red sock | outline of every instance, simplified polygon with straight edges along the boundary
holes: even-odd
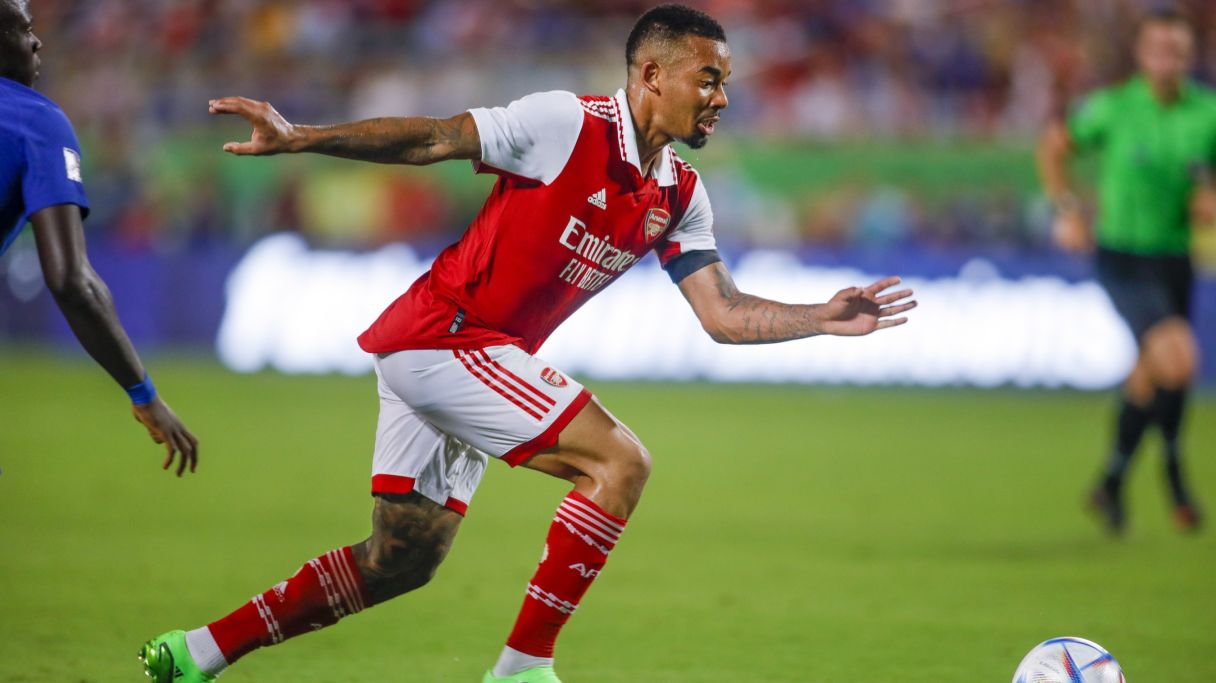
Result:
[[[362,611],[368,600],[361,577],[349,545],[327,553],[306,563],[291,577],[259,595],[230,614],[207,626],[229,665],[259,647],[277,644],[286,639],[334,624],[342,617]]]
[[[626,523],[625,519],[608,514],[587,498],[573,491],[561,503],[549,531],[542,560],[528,587],[524,603],[507,642],[508,646],[520,652],[537,657],[552,657],[556,638],[594,579],[600,572]]]

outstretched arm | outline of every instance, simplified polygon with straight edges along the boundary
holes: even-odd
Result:
[[[1036,151],[1036,164],[1044,191],[1055,207],[1056,214],[1053,226],[1053,237],[1059,247],[1070,252],[1084,252],[1092,247],[1093,238],[1081,204],[1071,186],[1068,171],[1069,160],[1074,152],[1069,132],[1063,120],[1057,119],[1050,122],[1041,135]]]
[[[124,388],[136,387],[145,381],[146,372],[117,316],[109,290],[88,261],[79,206],[61,203],[36,212],[30,218],[46,283],[74,333],[87,352]],[[132,408],[135,418],[144,425],[155,442],[165,444],[167,453],[163,468],[168,470],[178,452],[180,456],[176,473],[180,477],[188,465],[192,473],[197,465],[197,440],[159,396],[148,395],[146,384]]]
[[[391,164],[425,165],[451,159],[480,159],[481,149],[480,138],[472,116],[467,111],[449,119],[421,117],[401,117],[379,118],[327,126],[311,126],[291,124],[269,104],[240,97],[227,97],[209,101],[209,111],[213,114],[235,114],[247,120],[254,127],[248,142],[228,142],[222,147],[225,151],[239,155],[270,155],[282,153],[311,152],[364,161]]]
[[[717,262],[700,269],[680,281],[679,287],[706,331],[716,342],[728,344],[749,344],[772,343],[820,335],[858,336],[906,323],[907,317],[894,317],[915,307],[917,302],[908,299],[913,290],[907,289],[888,294],[881,293],[901,281],[894,277],[878,281],[865,288],[854,287],[842,290],[825,303],[808,305],[786,304],[739,292],[723,262]]]

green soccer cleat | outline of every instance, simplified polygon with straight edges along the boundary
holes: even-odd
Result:
[[[151,639],[141,647],[138,656],[144,667],[144,673],[155,683],[212,683],[218,677],[207,674],[200,670],[187,649],[184,630],[174,630]]]
[[[481,683],[561,683],[552,666],[543,666],[533,668],[505,677],[494,677],[491,671],[487,671]]]

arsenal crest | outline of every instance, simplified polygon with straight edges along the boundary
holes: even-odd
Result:
[[[567,385],[566,379],[557,371],[551,368],[546,367],[540,374],[541,379],[552,386],[560,388]]]
[[[658,208],[654,208],[649,210],[645,217],[644,228],[647,241],[652,241],[665,231],[670,221],[670,213],[664,209]]]

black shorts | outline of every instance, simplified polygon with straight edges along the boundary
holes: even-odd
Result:
[[[1190,320],[1194,275],[1190,256],[1146,256],[1099,248],[1096,259],[1096,272],[1098,280],[1108,294],[1120,316],[1126,321],[1135,336],[1138,344],[1142,343],[1144,334],[1156,324],[1169,317],[1180,317]]]

